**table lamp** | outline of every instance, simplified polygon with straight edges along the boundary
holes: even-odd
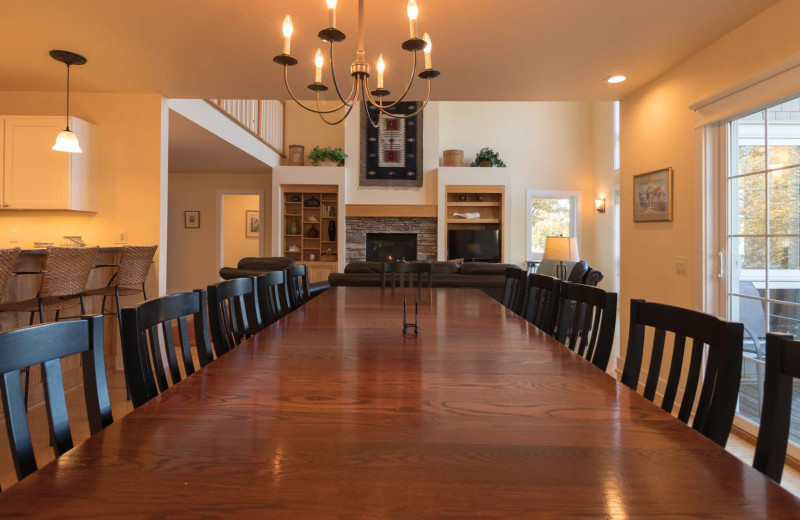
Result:
[[[556,276],[563,281],[567,279],[567,270],[564,262],[578,262],[580,258],[578,250],[577,239],[574,237],[567,237],[560,236],[556,237],[547,237],[542,260],[550,260],[559,262],[556,268]]]

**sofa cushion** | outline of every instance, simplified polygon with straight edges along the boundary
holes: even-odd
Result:
[[[376,273],[380,274],[381,270],[381,262],[377,262],[355,261],[357,262],[352,262],[347,265],[344,272],[350,274],[357,274]]]
[[[459,272],[461,264],[457,262],[453,261],[432,261],[433,267],[433,273],[436,275],[449,275],[456,274]]]
[[[460,269],[460,274],[465,275],[503,275],[504,277],[507,268],[514,267],[519,268],[519,266],[512,264],[489,263],[483,262],[465,262]]]
[[[297,263],[293,259],[285,257],[244,257],[238,263],[238,268],[242,269],[265,272],[281,270],[295,265]]]

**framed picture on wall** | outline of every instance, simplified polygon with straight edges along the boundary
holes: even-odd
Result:
[[[259,211],[255,210],[246,210],[246,237],[258,237],[260,230],[260,216]]]
[[[634,222],[655,222],[672,221],[673,215],[673,172],[672,167],[633,176],[634,186]]]
[[[196,210],[192,210],[190,211],[184,211],[184,228],[200,228],[200,212]]]

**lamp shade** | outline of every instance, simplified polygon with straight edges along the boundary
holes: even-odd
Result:
[[[55,145],[51,149],[57,151],[73,153],[82,153],[77,136],[72,132],[68,130],[64,130],[58,134]]]
[[[542,260],[549,260],[565,262],[576,262],[580,260],[578,249],[577,240],[575,237],[563,237],[546,237],[544,252]]]

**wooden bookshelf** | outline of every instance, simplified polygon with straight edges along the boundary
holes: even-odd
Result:
[[[336,271],[338,258],[338,241],[343,232],[339,217],[338,198],[338,187],[334,185],[282,185],[283,225],[281,247],[282,255],[294,259],[297,263],[308,265],[310,271],[309,276],[310,280],[327,279],[327,274]],[[329,227],[332,220],[335,224],[335,236],[329,236]]]
[[[445,211],[446,223],[445,250],[449,251],[448,237],[450,230],[463,229],[479,229],[498,230],[500,237],[500,261],[504,262],[503,253],[504,249],[503,216],[505,185],[446,185],[445,202],[446,206]],[[455,216],[455,213],[476,213],[480,215],[472,219]]]

